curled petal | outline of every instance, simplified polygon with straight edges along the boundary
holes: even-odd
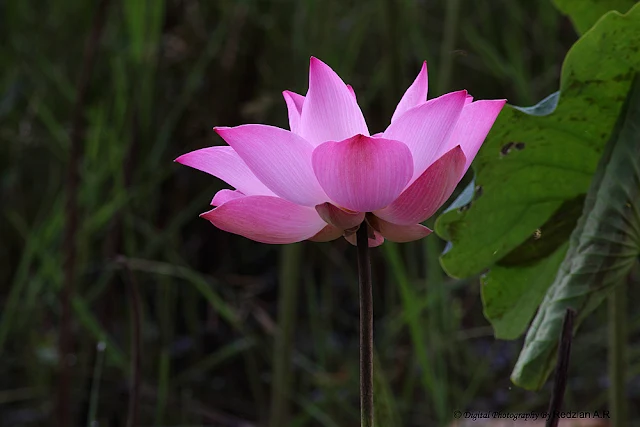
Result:
[[[465,166],[466,158],[461,148],[457,146],[438,159],[391,204],[383,209],[373,212],[378,217],[392,223],[402,225],[413,225],[421,222],[431,217],[444,202],[450,197],[461,177],[461,173]]]
[[[408,110],[425,102],[427,98],[428,86],[428,77],[426,60],[424,61],[421,69],[418,75],[414,81],[404,94],[397,106],[391,120],[393,122]]]
[[[329,141],[315,148],[312,157],[313,168],[320,184],[330,199],[341,207],[357,212],[367,212],[382,208],[388,205],[401,193],[412,174],[412,160],[410,150],[401,142],[380,138],[374,138],[362,135],[358,135],[339,142]]]
[[[265,125],[249,124],[231,128],[221,127],[215,128],[216,132],[236,151],[259,180],[277,195],[294,203],[305,206],[313,206],[325,202],[327,198],[314,175],[311,163],[312,146],[298,135],[280,128]]]
[[[464,168],[462,174],[466,172],[476,155],[504,105],[507,100],[480,100],[469,104],[465,106],[452,133],[448,143],[443,149],[443,153],[457,145],[461,146],[466,157],[466,163]]]
[[[200,215],[215,226],[225,231],[243,236],[255,241],[271,244],[287,244],[309,239],[322,230],[326,225],[313,208],[300,206],[283,199],[271,196],[248,196],[230,200],[214,209]]]
[[[385,240],[383,236],[377,231],[373,230],[373,237],[369,236],[368,241],[368,247],[376,247],[381,245]],[[344,234],[344,238],[350,243],[355,246],[357,246],[357,237],[355,232],[352,233]]]
[[[327,202],[316,206],[316,210],[322,219],[326,222],[342,230],[350,229],[359,225],[364,221],[365,213],[363,212],[348,212],[333,205]]]
[[[175,161],[184,165],[200,170],[216,177],[224,181],[238,190],[247,195],[274,195],[274,193],[269,189],[258,179],[232,147],[224,146],[215,146],[196,150],[178,157]]]
[[[301,116],[300,133],[305,139],[315,146],[327,141],[339,141],[357,134],[369,135],[364,117],[353,95],[349,90],[347,86],[333,70],[321,61],[313,57],[310,61],[309,86]]]
[[[282,93],[286,103],[288,111],[288,115],[290,127],[291,132],[299,134],[299,130],[300,118],[302,113],[302,109],[304,102],[304,96],[298,94],[287,90]]]
[[[340,229],[329,224],[327,224],[322,230],[312,237],[307,240],[318,242],[326,242],[334,240],[342,236],[344,231]]]
[[[410,148],[413,158],[414,166],[412,180],[416,179],[436,159],[442,148],[447,142],[462,111],[467,94],[464,90],[447,94],[429,101],[409,110],[402,115],[385,130],[383,137],[403,142]]]
[[[373,215],[369,215],[367,219],[373,228],[379,232],[386,239],[393,242],[402,243],[418,240],[425,237],[433,231],[428,228],[419,224],[407,225],[400,225],[391,223],[381,219]]]
[[[215,206],[219,206],[231,200],[232,200],[247,196],[239,191],[235,191],[227,189],[224,189],[217,192],[214,196],[209,205]]]

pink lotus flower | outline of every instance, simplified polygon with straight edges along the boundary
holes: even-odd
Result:
[[[450,196],[475,156],[506,100],[485,100],[473,102],[465,90],[454,92],[427,101],[427,70],[425,61],[419,74],[397,105],[390,124],[384,132],[371,136],[353,90],[326,64],[312,56],[310,61],[309,88],[306,96],[284,91],[291,130],[258,124],[213,128],[229,145],[204,148],[181,156],[175,161],[216,176],[236,188],[220,190],[210,203],[215,208],[201,215],[218,228],[262,243],[283,244],[305,240],[328,241],[342,236],[355,245],[355,232],[364,219],[371,227],[369,246],[378,246],[386,239],[397,242],[409,242],[426,236],[432,231],[418,223],[429,219]]]

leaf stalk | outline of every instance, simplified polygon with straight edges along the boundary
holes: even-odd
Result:
[[[366,221],[361,224],[356,234],[357,242],[357,257],[359,281],[360,323],[360,390],[361,412],[361,427],[374,427],[373,378],[373,301],[372,288],[370,255],[368,239],[368,225]]]

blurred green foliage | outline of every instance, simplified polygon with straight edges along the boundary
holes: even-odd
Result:
[[[344,241],[299,245],[301,268],[294,276],[279,272],[282,247],[258,244],[217,230],[198,217],[222,182],[172,163],[172,159],[189,150],[222,143],[211,130],[212,126],[259,122],[286,127],[286,111],[280,93],[284,88],[305,93],[309,55],[317,56],[332,66],[355,90],[373,133],[384,128],[403,90],[410,84],[424,59],[429,62],[431,95],[466,87],[476,98],[507,98],[515,105],[530,105],[557,89],[561,61],[577,34],[548,1],[506,0],[471,2],[292,0],[265,1],[113,0],[84,109],[76,288],[73,306],[74,352],[66,356],[72,372],[74,424],[124,425],[130,376],[131,334],[127,277],[116,257],[124,255],[142,294],[142,380],[140,396],[140,425],[264,426],[269,420],[272,381],[277,372],[289,372],[289,426],[352,426],[358,419],[357,295],[354,248]],[[60,310],[59,292],[64,283],[62,242],[70,127],[83,51],[95,11],[93,2],[24,0],[0,3],[0,195],[2,214],[0,244],[0,426],[52,425],[55,404]],[[445,278],[436,260],[443,247],[434,235],[424,241],[400,246],[389,243],[374,252],[378,407],[389,426],[447,425],[455,409],[543,409],[549,393],[535,394],[512,388],[508,378],[520,344],[495,341],[482,313],[477,280],[455,281]],[[592,409],[602,406],[603,327],[596,321],[587,324],[573,362],[575,383],[565,399],[567,408]],[[277,370],[273,359],[279,297],[284,286],[297,286],[291,359]]]

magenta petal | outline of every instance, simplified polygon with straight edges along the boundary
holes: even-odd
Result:
[[[353,98],[357,100],[357,98],[354,90],[352,86],[348,84],[346,84],[347,88],[353,97]]]
[[[382,208],[390,204],[402,191],[412,175],[412,160],[410,151],[403,143],[387,139],[358,135],[339,142],[329,141],[315,148],[312,157],[313,168],[320,184],[329,198],[339,206],[357,212],[367,212]]]
[[[202,171],[212,175],[224,181],[238,190],[247,195],[274,195],[274,193],[269,189],[258,179],[232,147],[224,146],[214,146],[193,151],[178,157],[175,161],[182,164]]]
[[[364,221],[365,213],[363,212],[347,212],[329,203],[326,203],[315,206],[316,210],[322,219],[326,222],[342,230],[350,229],[359,225]]]
[[[322,230],[315,235],[308,239],[308,240],[316,242],[326,242],[334,240],[342,236],[344,231],[332,225],[327,224]]]
[[[443,203],[449,198],[460,179],[466,160],[465,156],[461,148],[457,146],[438,159],[391,204],[383,209],[373,212],[377,217],[395,224],[404,225],[413,225],[421,222],[432,216]]]
[[[436,159],[442,148],[447,142],[462,111],[466,97],[466,90],[447,94],[429,101],[409,110],[392,123],[384,132],[384,137],[390,139],[404,142],[410,149],[413,157],[414,166],[412,179],[416,179]]]
[[[419,224],[407,225],[400,225],[391,223],[371,215],[368,220],[373,228],[380,232],[381,235],[386,239],[393,242],[402,243],[418,240],[425,237],[433,231],[428,228]]]
[[[407,90],[398,104],[392,117],[391,122],[393,122],[403,114],[410,109],[425,102],[427,98],[428,86],[428,77],[426,60],[424,61],[421,69],[415,80]]]
[[[235,191],[227,189],[223,189],[216,193],[211,201],[210,205],[215,206],[219,206],[231,200],[234,200],[239,198],[246,197],[246,195],[239,191]]]
[[[353,95],[349,90],[347,86],[333,70],[321,61],[313,57],[310,61],[309,86],[301,116],[300,133],[304,138],[316,146],[326,141],[339,141],[358,134],[369,135],[366,123],[362,113]]]
[[[291,131],[298,134],[299,130],[300,119],[304,102],[304,96],[298,94],[287,90],[282,93],[286,103],[288,111],[288,115],[290,127]]]
[[[315,235],[325,227],[326,223],[320,218],[315,209],[297,205],[281,198],[269,196],[248,196],[228,201],[220,206],[200,216],[208,220],[215,226],[225,231],[243,236],[255,241],[272,244],[286,244],[305,240]]]
[[[507,100],[480,100],[469,104],[465,106],[456,125],[448,143],[443,149],[442,154],[457,145],[461,146],[466,157],[466,164],[462,174],[466,172],[476,155],[504,105]]]
[[[374,230],[374,238],[369,237],[368,242],[368,247],[377,247],[384,243],[384,238],[379,232]],[[348,242],[357,247],[357,237],[356,233],[351,233],[349,234],[345,234],[344,237]]]
[[[222,127],[214,129],[239,155],[259,180],[277,195],[294,203],[305,206],[313,206],[325,202],[327,198],[314,175],[311,163],[311,157],[313,148],[307,141],[293,133],[279,128],[265,125],[249,124],[231,128]]]

